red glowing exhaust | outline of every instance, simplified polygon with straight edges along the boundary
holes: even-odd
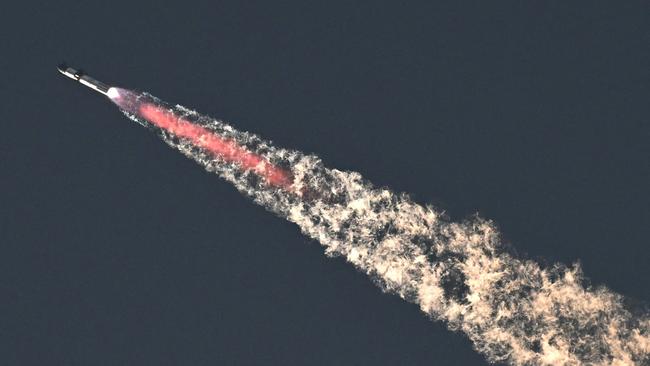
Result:
[[[267,159],[246,149],[232,140],[224,138],[213,132],[203,127],[177,116],[172,112],[154,104],[145,102],[138,105],[137,114],[154,126],[158,127],[181,139],[186,139],[194,145],[228,162],[237,163],[244,171],[252,171],[265,180],[270,185],[290,191],[293,180],[291,173],[270,163]]]
[[[226,139],[203,127],[181,118],[169,111],[150,103],[144,103],[139,106],[139,115],[155,126],[167,131],[180,139],[187,139],[194,145],[228,162],[239,164],[243,170],[255,172],[259,176],[265,179],[267,183],[273,186],[289,190],[293,181],[291,173],[272,164],[265,158],[249,151],[232,140]]]

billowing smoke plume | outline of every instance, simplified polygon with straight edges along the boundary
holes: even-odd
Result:
[[[176,115],[236,142],[250,151],[264,157],[271,163],[292,172],[293,184],[290,190],[269,186],[253,171],[242,171],[237,164],[225,161],[164,130],[156,129],[168,144],[235,185],[240,191],[271,211],[297,224],[304,234],[321,243],[329,256],[341,256],[365,273],[384,290],[416,304],[433,319],[444,321],[453,330],[462,331],[472,340],[475,349],[491,361],[522,365],[630,365],[648,362],[650,346],[650,319],[647,313],[633,315],[623,305],[622,297],[604,288],[592,288],[584,286],[580,266],[569,267],[558,265],[546,269],[531,260],[517,259],[504,249],[494,224],[478,216],[461,223],[449,222],[436,208],[415,204],[408,196],[373,186],[357,173],[326,168],[318,157],[295,151],[278,148],[252,134],[237,131],[228,125],[179,106],[171,107],[147,94],[139,96],[163,106]],[[142,124],[149,124],[127,109],[127,115]]]

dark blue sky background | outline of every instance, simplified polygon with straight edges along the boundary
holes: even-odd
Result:
[[[383,293],[342,259],[327,259],[318,244],[303,237],[295,226],[269,214],[123,116],[109,102],[60,76],[54,68],[63,59],[105,82],[141,90],[219,118],[288,147],[319,154],[330,167],[358,171],[376,184],[411,194],[417,202],[435,204],[457,221],[476,212],[497,222],[505,239],[521,254],[547,263],[580,261],[595,286],[603,284],[643,304],[650,300],[650,208],[650,107],[650,7],[647,2],[461,2],[443,1],[406,4],[208,1],[171,4],[109,1],[92,4],[64,1],[33,4],[25,2],[3,5],[0,92],[0,364],[7,365],[380,365],[387,364],[485,365],[464,335],[448,332],[443,324],[429,321],[415,306]]]

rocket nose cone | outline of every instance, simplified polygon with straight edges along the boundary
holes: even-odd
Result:
[[[65,71],[68,67],[66,63],[60,63],[57,67],[58,71],[62,73],[66,72]]]

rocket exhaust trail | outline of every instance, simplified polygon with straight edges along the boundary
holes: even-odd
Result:
[[[547,269],[530,260],[516,258],[503,249],[495,224],[477,216],[464,222],[448,222],[436,208],[416,204],[406,195],[375,187],[356,173],[326,168],[318,157],[276,147],[252,134],[238,131],[226,124],[178,105],[171,106],[148,94],[108,86],[65,66],[58,69],[65,75],[107,96],[131,119],[156,131],[166,143],[233,184],[240,191],[274,213],[297,224],[304,234],[320,242],[329,256],[341,256],[367,275],[385,291],[417,304],[431,318],[444,321],[450,329],[464,332],[472,341],[475,349],[490,361],[521,365],[623,365],[644,364],[650,360],[650,318],[647,313],[633,314],[623,305],[623,297],[606,289],[586,286],[579,266],[555,265]]]

